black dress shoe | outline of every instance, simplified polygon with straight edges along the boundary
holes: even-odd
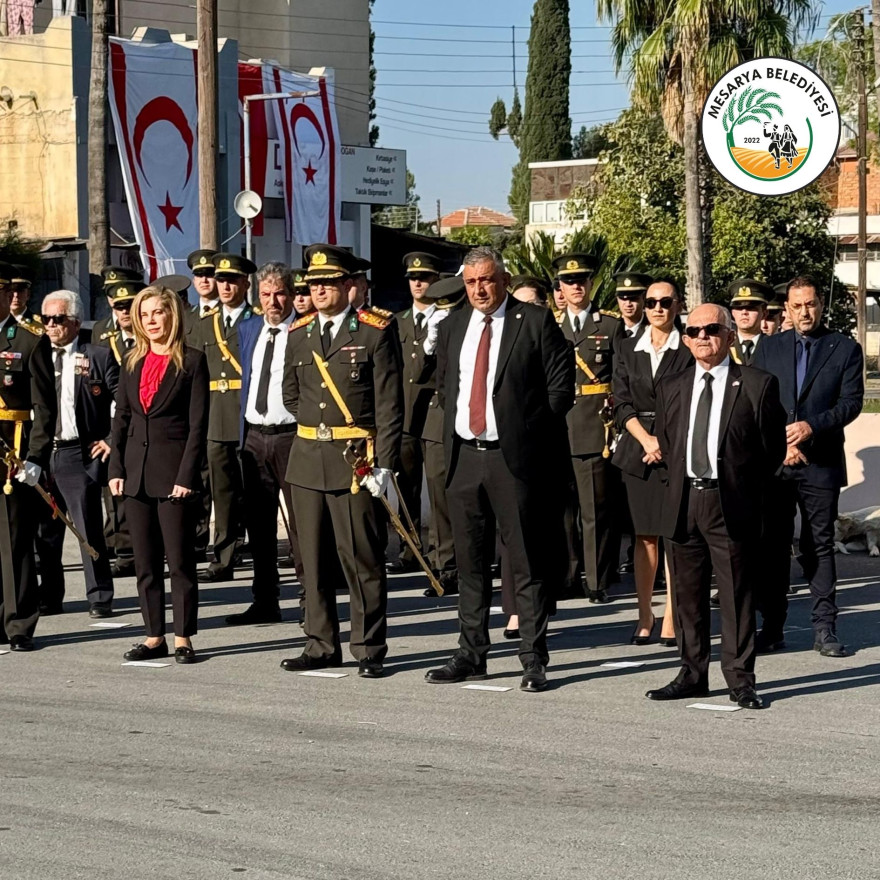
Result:
[[[520,634],[520,630],[517,628],[505,628],[503,631],[503,638],[510,640],[517,640],[521,638]]]
[[[545,690],[547,685],[547,680],[544,665],[536,662],[524,667],[524,672],[519,689],[526,692],[539,692]]]
[[[589,602],[593,604],[604,604],[611,601],[604,589],[597,590],[588,590],[587,595]]]
[[[846,657],[846,648],[839,640],[834,630],[820,630],[815,634],[814,641],[814,650],[818,651],[822,656],[831,657]]]
[[[289,555],[288,556],[280,559],[277,561],[278,568],[282,568],[286,569],[295,568],[296,564],[295,558]]]
[[[659,701],[664,701],[708,696],[709,692],[708,685],[704,683],[689,684],[675,680],[663,688],[646,691],[646,697],[652,700]]]
[[[659,640],[659,645],[665,647],[678,647],[678,642],[677,637],[661,637]]]
[[[459,588],[458,575],[456,571],[447,571],[439,574],[438,579],[444,592],[444,596],[459,595]],[[429,598],[435,598],[438,594],[431,585],[424,590],[423,595]]]
[[[213,583],[230,580],[234,579],[234,572],[233,568],[213,568],[209,567],[198,574],[198,581],[206,583]]]
[[[424,678],[430,683],[456,683],[464,681],[483,680],[487,678],[487,671],[485,662],[475,665],[462,656],[457,654],[450,659],[445,666],[429,670]]]
[[[144,661],[169,657],[168,643],[164,641],[154,647],[150,647],[143,643],[134,645],[131,649],[124,654],[125,661]]]
[[[89,617],[97,619],[108,618],[113,617],[111,606],[95,604],[89,608]]]
[[[764,708],[763,700],[758,695],[754,687],[750,686],[745,686],[741,688],[731,688],[729,697],[730,701],[738,704],[741,708],[758,710]]]
[[[755,641],[755,649],[758,654],[770,653],[782,650],[786,648],[786,644],[781,633],[773,633],[762,629],[756,636]]]
[[[389,574],[404,574],[422,570],[415,562],[409,562],[405,560],[399,559],[397,560],[386,564],[386,569]]]
[[[63,604],[59,603],[57,604],[41,604],[39,608],[39,612],[41,616],[50,616],[63,614],[64,612]]]
[[[383,664],[380,660],[373,658],[365,658],[359,661],[358,668],[358,676],[360,677],[373,679],[382,677],[384,674]]]
[[[32,638],[26,635],[15,635],[10,638],[10,647],[12,651],[21,652],[29,652],[34,650],[35,648],[34,642]]]
[[[225,621],[228,625],[234,626],[251,624],[274,623],[281,622],[282,618],[280,608],[276,605],[260,605],[253,603],[243,612],[226,616]]]
[[[639,627],[637,623],[630,640],[630,643],[637,646],[647,646],[651,641],[653,631],[656,626],[657,621],[656,617],[652,614],[652,623],[647,635],[641,636],[637,635]]]
[[[280,665],[285,671],[298,672],[316,670],[332,667],[338,667],[342,665],[341,657],[314,657],[303,653],[301,656],[294,658],[289,658],[282,660]]]
[[[115,578],[134,576],[136,573],[133,558],[129,557],[122,557],[117,559],[111,568],[111,576]]]
[[[634,565],[631,561],[626,561],[621,563],[618,569],[618,574],[629,574],[634,572]]]
[[[175,647],[174,656],[175,662],[179,664],[191,664],[196,662],[196,656],[194,651],[191,647],[185,646],[181,646],[176,648]]]

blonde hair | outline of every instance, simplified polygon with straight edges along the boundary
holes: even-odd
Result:
[[[131,307],[131,316],[135,342],[134,348],[126,358],[125,365],[128,372],[133,372],[137,364],[145,358],[150,349],[150,341],[141,322],[140,309],[143,302],[148,299],[155,298],[159,299],[164,309],[169,315],[171,320],[170,331],[166,344],[169,349],[171,360],[178,372],[182,371],[184,360],[184,316],[182,303],[178,293],[168,288],[152,286],[148,286],[136,295]]]

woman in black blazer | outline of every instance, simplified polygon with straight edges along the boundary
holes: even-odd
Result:
[[[659,537],[665,497],[665,469],[655,431],[655,388],[661,377],[682,371],[691,360],[690,352],[682,343],[677,318],[680,303],[677,289],[673,283],[658,281],[650,285],[646,293],[645,310],[648,326],[639,338],[622,340],[615,355],[613,379],[614,416],[620,436],[611,462],[622,471],[635,534],[634,568],[638,606],[638,621],[631,639],[632,644],[643,645],[650,641],[655,622],[652,610],[652,596],[659,555]],[[667,599],[661,632],[661,644],[674,644],[674,618],[670,571],[666,565]]]
[[[167,555],[171,584],[176,662],[185,664],[196,661],[190,640],[197,630],[198,590],[196,576],[195,535],[196,512],[189,508],[200,487],[200,465],[206,443],[209,383],[205,354],[184,344],[184,311],[178,294],[166,288],[147,287],[136,296],[131,310],[136,346],[126,356],[120,376],[113,427],[109,486],[113,495],[126,495],[126,514],[131,534],[139,598],[147,635],[143,644],[137,644],[124,655],[126,660],[147,660],[169,656],[165,635],[164,559]]]

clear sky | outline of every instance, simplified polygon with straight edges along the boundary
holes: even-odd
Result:
[[[381,146],[406,149],[409,169],[414,173],[422,214],[434,218],[438,198],[444,214],[461,207],[480,204],[506,213],[511,170],[517,159],[517,151],[505,134],[496,143],[488,133],[487,119],[492,104],[499,95],[509,106],[513,95],[511,27],[516,27],[516,78],[523,100],[527,62],[527,40],[533,0],[376,0],[373,10],[377,78],[376,101]],[[571,0],[572,69],[570,106],[573,128],[613,120],[629,104],[626,76],[616,77],[609,43],[609,26],[597,23],[593,0]],[[830,15],[855,8],[859,4],[842,0],[830,0],[822,6],[819,33],[823,33]]]

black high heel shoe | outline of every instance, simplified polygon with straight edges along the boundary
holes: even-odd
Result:
[[[659,644],[664,647],[678,647],[677,637],[673,636],[674,637],[661,637],[659,640]]]
[[[637,646],[644,646],[650,643],[658,619],[652,614],[652,624],[648,636],[640,636],[636,634],[639,629],[638,623],[637,623],[630,640],[630,643]]]

